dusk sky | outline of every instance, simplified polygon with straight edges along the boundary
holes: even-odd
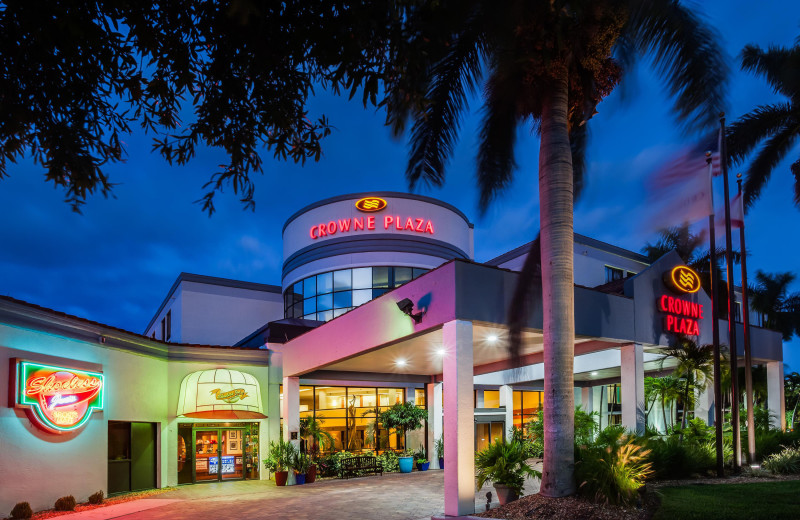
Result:
[[[279,285],[282,259],[280,231],[286,218],[305,205],[327,197],[353,192],[409,190],[404,175],[407,153],[406,140],[394,140],[383,124],[384,114],[320,91],[311,103],[312,117],[325,113],[337,129],[324,143],[324,158],[304,166],[273,161],[265,150],[265,175],[256,177],[256,211],[245,210],[230,191],[216,197],[217,212],[210,219],[195,202],[204,194],[202,187],[225,157],[216,150],[205,149],[186,167],[170,167],[161,157],[150,153],[152,137],[138,133],[125,138],[128,161],[108,168],[116,198],[90,197],[81,215],[72,212],[61,191],[44,182],[43,171],[29,162],[8,166],[9,178],[0,180],[0,203],[7,222],[0,229],[0,293],[141,334],[180,271]],[[620,89],[598,107],[599,114],[592,120],[587,189],[576,206],[575,231],[638,252],[648,241],[655,242],[658,233],[643,224],[646,177],[692,138],[682,135],[670,113],[671,105],[646,62],[641,64],[623,101]],[[538,229],[538,138],[527,128],[520,128],[517,150],[518,169],[513,186],[482,217],[478,212],[474,162],[479,103],[474,100],[443,189],[420,188],[417,192],[447,201],[464,211],[475,225],[475,260],[483,262],[534,238]],[[795,0],[767,2],[713,0],[701,3],[709,19],[721,34],[733,72],[728,113],[729,123],[758,105],[783,99],[773,95],[764,80],[739,71],[739,52],[746,43],[792,45],[800,32],[800,4]],[[746,219],[751,279],[756,270],[800,272],[800,211],[793,205],[790,166],[800,150],[796,147],[780,166]],[[800,371],[800,340],[785,344],[785,359],[791,370]],[[791,289],[800,291],[800,280]]]

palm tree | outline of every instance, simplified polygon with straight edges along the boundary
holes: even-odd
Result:
[[[541,256],[541,262],[528,261],[518,279],[523,291],[534,292],[532,272],[540,268],[543,299],[545,424],[545,469],[540,493],[553,497],[574,493],[573,413],[574,307],[573,246],[573,201],[583,182],[583,152],[588,134],[585,123],[595,115],[597,104],[608,95],[640,56],[650,56],[674,101],[677,119],[695,127],[715,122],[722,105],[727,70],[713,31],[703,23],[696,11],[674,0],[567,0],[533,1],[444,0],[426,3],[409,14],[407,43],[393,55],[395,67],[387,80],[387,123],[401,134],[409,117],[413,118],[410,158],[406,173],[412,187],[419,181],[441,186],[457,138],[461,116],[467,109],[469,95],[482,83],[483,115],[477,153],[477,173],[482,211],[511,183],[515,168],[514,151],[518,125],[525,124],[540,136],[539,168],[540,240],[534,242],[529,258]],[[519,356],[519,341],[512,342],[512,357]]]
[[[661,230],[660,235],[655,244],[647,243],[641,250],[651,264],[673,249],[688,266],[697,271],[700,276],[702,288],[710,295],[712,286],[711,281],[711,253],[709,249],[701,250],[706,241],[705,232],[694,233],[690,230],[688,222],[678,226]],[[725,248],[718,247],[714,256],[715,268],[718,273],[723,273],[722,262],[725,257]],[[728,298],[727,283],[719,283],[718,288],[718,297],[720,302],[726,302]],[[727,305],[718,305],[718,318],[727,320]],[[737,264],[740,260],[740,252],[733,250],[731,259]]]
[[[747,45],[742,52],[742,69],[760,75],[767,81],[774,92],[789,99],[785,102],[759,106],[739,119],[728,128],[727,135],[728,152],[732,165],[740,164],[761,144],[745,172],[744,201],[746,207],[750,207],[758,198],[762,189],[767,183],[773,171],[792,149],[800,134],[800,73],[800,37],[792,48],[770,46],[766,51],[755,45]],[[791,165],[790,169],[795,178],[794,204],[800,208],[800,158]]]
[[[789,422],[789,429],[794,429],[795,420],[797,412],[798,405],[800,405],[800,373],[796,372],[792,372],[791,374],[787,374],[784,379],[785,397],[787,405],[793,402],[792,411]]]
[[[667,356],[676,360],[677,364],[672,375],[682,378],[685,382],[682,386],[683,392],[682,399],[684,408],[681,421],[681,429],[685,428],[689,409],[694,401],[694,391],[704,392],[713,380],[713,345],[698,345],[695,341],[680,335],[671,346],[665,352]]]
[[[800,293],[788,293],[789,285],[797,278],[794,273],[788,272],[771,274],[758,270],[756,274],[756,285],[750,288],[752,296],[750,306],[764,317],[763,326],[781,332],[784,341],[789,341],[794,334],[800,336]]]
[[[324,419],[308,416],[300,418],[300,437],[306,439],[311,439],[313,443],[317,445],[323,450],[331,448],[334,444],[333,436],[328,431],[323,428]],[[312,449],[312,455],[316,454],[317,450]]]
[[[653,401],[658,400],[661,405],[663,422],[666,435],[671,427],[671,419],[668,423],[667,416],[667,409],[669,404],[670,412],[670,420],[673,416],[672,412],[672,404],[681,394],[683,388],[678,378],[673,376],[663,376],[665,377],[651,378],[651,385],[653,396]]]

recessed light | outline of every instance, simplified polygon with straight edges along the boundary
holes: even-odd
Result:
[[[497,341],[498,340],[498,336],[494,334],[487,336],[487,341],[493,343]]]
[[[396,365],[401,366],[405,366],[407,363],[408,362],[404,359],[397,359],[395,362]]]
[[[592,371],[590,375],[594,376],[598,375],[598,372],[596,371]]]
[[[438,355],[443,357],[446,353],[446,349],[442,348],[440,348],[436,350],[436,352]]]

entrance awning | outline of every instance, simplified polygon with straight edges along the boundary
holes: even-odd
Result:
[[[267,418],[263,413],[262,402],[259,383],[253,375],[235,370],[223,369],[213,369],[200,371],[189,374],[182,381],[179,395],[177,416],[196,418],[227,420],[260,419]]]

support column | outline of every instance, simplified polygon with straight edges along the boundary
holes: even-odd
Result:
[[[267,391],[266,397],[267,401],[266,420],[263,420],[259,437],[259,448],[258,453],[263,455],[262,459],[268,455],[269,443],[278,441],[281,435],[280,431],[281,413],[280,390],[280,385],[282,381],[282,356],[278,353],[270,351]],[[272,477],[263,467],[260,472],[261,479],[265,480]]]
[[[778,427],[782,430],[786,429],[784,389],[784,373],[783,361],[767,362],[767,401],[769,413],[775,417],[770,417],[770,424],[774,427]]]
[[[714,425],[715,410],[714,409],[715,405],[714,401],[713,384],[709,384],[707,388],[696,397],[694,414],[696,418],[700,418],[708,425]]]
[[[513,387],[509,385],[503,385],[499,387],[499,403],[500,407],[505,407],[505,438],[507,441],[511,439],[511,434],[514,423]]]
[[[452,516],[468,515],[475,512],[474,432],[473,383],[473,325],[470,321],[455,320],[443,324],[443,342],[446,352],[443,362],[444,406],[446,413],[444,417],[445,450],[444,493],[445,515]]]
[[[621,346],[621,383],[622,425],[627,429],[633,430],[638,434],[644,434],[645,428],[643,346],[639,344]]]
[[[298,450],[300,445],[299,434],[299,377],[283,377],[283,407],[282,411],[283,421],[283,437],[284,441],[290,441]],[[292,439],[292,433],[295,433],[295,439]]]
[[[580,403],[583,411],[591,414],[594,410],[594,405],[591,387],[582,387],[580,394]]]
[[[442,382],[438,383],[430,383],[426,384],[426,393],[428,416],[428,438],[430,469],[440,469],[439,462],[435,447],[437,440],[441,439],[443,434],[442,393]]]

